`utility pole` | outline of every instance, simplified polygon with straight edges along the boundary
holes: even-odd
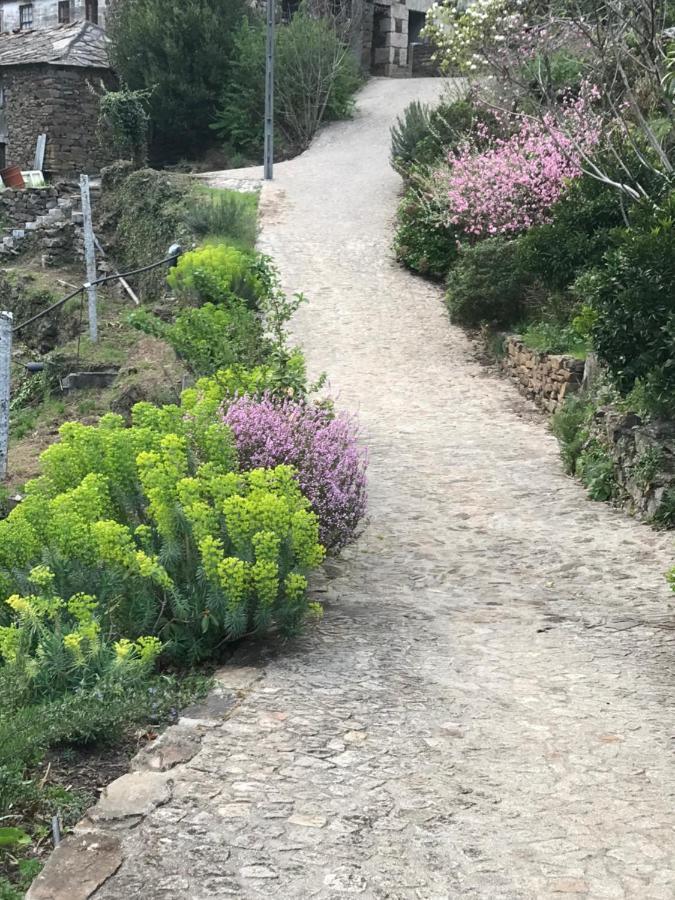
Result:
[[[267,0],[267,38],[266,61],[265,110],[264,164],[264,180],[273,180],[274,148],[274,73],[276,0]]]
[[[10,375],[13,316],[11,312],[0,311],[0,481],[7,476],[8,468],[9,416],[10,404]]]
[[[93,283],[97,279],[95,241],[91,206],[89,178],[86,174],[81,174],[80,179],[81,198],[82,206],[87,285],[88,303],[89,337],[92,343],[96,343],[98,339],[97,322],[97,294],[96,287]]]

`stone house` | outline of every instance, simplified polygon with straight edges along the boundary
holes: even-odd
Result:
[[[433,4],[433,0],[376,0],[367,4],[364,22],[364,48],[370,52],[370,71],[374,74],[390,76],[405,76],[429,73],[430,53],[421,36],[421,32],[425,24],[426,14]]]
[[[25,169],[33,169],[38,137],[46,133],[46,151],[43,169],[47,175],[71,177],[83,172],[93,174],[112,161],[112,152],[99,141],[97,128],[101,87],[114,88],[117,82],[108,62],[108,40],[103,29],[87,21],[53,28],[0,35],[0,167],[18,165]]]
[[[421,74],[434,74],[435,68],[431,61],[432,48],[427,45],[421,35],[426,19],[426,14],[433,4],[433,0],[313,0],[314,6],[319,9],[327,7],[351,20],[351,37],[354,49],[361,62],[362,68],[377,75],[394,76],[407,76]],[[281,0],[282,20],[288,20],[300,6],[300,0]],[[257,0],[258,9],[263,9],[263,0]]]
[[[49,28],[60,24],[65,25],[81,20],[105,26],[106,0],[0,0],[0,32]]]

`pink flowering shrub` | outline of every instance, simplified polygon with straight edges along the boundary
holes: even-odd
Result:
[[[321,543],[328,549],[339,550],[353,539],[366,508],[366,479],[367,451],[358,445],[358,431],[353,419],[341,414],[334,416],[325,409],[288,399],[280,400],[268,394],[259,399],[244,396],[235,400],[224,411],[223,420],[233,431],[241,464],[247,469],[285,464],[295,467],[301,488],[319,519]]]
[[[599,128],[585,98],[579,98],[565,110],[564,121],[559,123],[550,114],[541,120],[521,119],[515,132],[506,138],[494,137],[489,148],[477,153],[468,142],[449,158],[449,167],[444,174],[447,180],[448,218],[447,223],[476,238],[502,234],[513,234],[550,221],[550,210],[563,194],[568,182],[581,174],[582,153],[596,146],[599,139]]]

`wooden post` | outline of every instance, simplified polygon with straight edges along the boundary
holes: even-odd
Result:
[[[82,174],[80,178],[81,198],[83,218],[85,255],[87,282],[89,330],[90,340],[94,343],[98,341],[97,318],[97,297],[96,286],[91,283],[97,279],[95,241],[92,217],[89,180],[88,175]]]
[[[264,155],[264,180],[273,180],[274,147],[274,85],[275,75],[274,70],[275,64],[274,60],[275,50],[275,24],[276,4],[275,0],[267,0],[267,36],[266,59],[265,108]]]
[[[10,398],[10,375],[13,316],[11,312],[0,311],[0,481],[7,476],[8,468],[9,416]]]

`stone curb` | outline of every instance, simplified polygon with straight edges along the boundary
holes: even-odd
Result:
[[[207,730],[222,727],[265,674],[261,668],[229,665],[221,668],[214,675],[214,687],[204,701],[186,709],[176,725],[170,727],[131,760],[130,772],[115,780],[105,788],[98,802],[75,827],[74,832],[63,840],[50,856],[44,868],[34,881],[26,896],[26,900],[88,900],[108,878],[115,874],[124,861],[123,844],[124,833],[138,826],[148,814],[171,799],[174,785],[170,772],[191,760],[200,750],[203,737]]]

